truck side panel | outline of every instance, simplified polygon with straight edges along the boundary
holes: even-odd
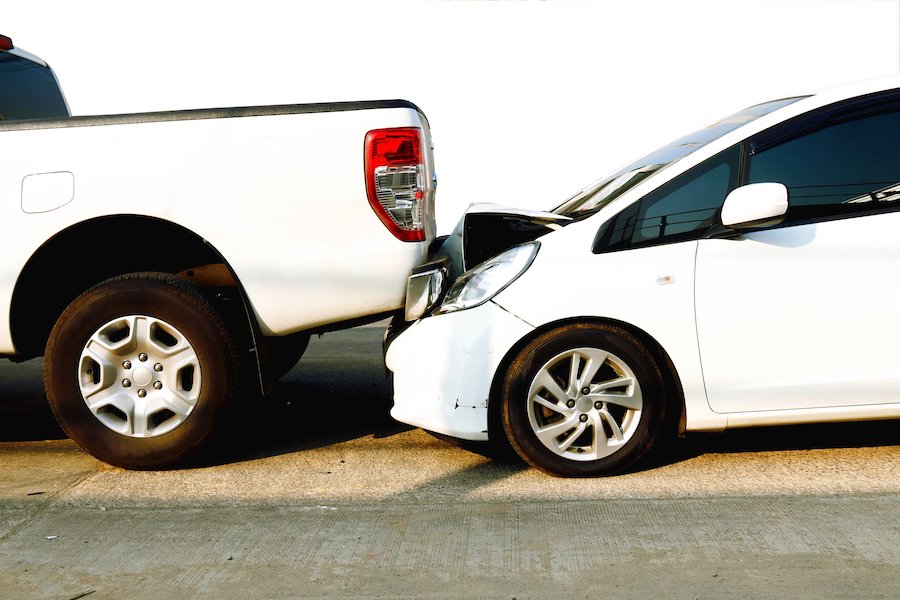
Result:
[[[402,307],[406,274],[425,257],[428,242],[412,243],[398,241],[383,226],[368,204],[364,178],[363,145],[366,132],[381,127],[428,127],[417,111],[406,107],[369,110],[152,122],[98,126],[3,131],[0,153],[5,168],[0,173],[0,219],[7,233],[0,240],[0,314],[8,314],[17,277],[39,245],[71,225],[109,215],[143,215],[177,223],[207,240],[228,262],[245,289],[264,335],[279,335]],[[165,239],[137,239],[125,231],[109,231],[108,252],[146,254],[167,243]],[[34,183],[47,182],[58,197],[68,175],[33,178],[33,175],[71,173],[71,202],[33,202]],[[7,328],[0,328],[0,354],[16,352]],[[23,189],[30,206],[59,207],[45,212],[23,212]],[[429,174],[434,172],[429,148],[426,167]],[[84,256],[85,261],[103,260],[103,256]]]

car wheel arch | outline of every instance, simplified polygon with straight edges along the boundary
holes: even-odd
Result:
[[[488,399],[488,434],[490,439],[497,441],[505,440],[501,414],[502,407],[501,394],[505,374],[522,349],[535,339],[547,332],[564,326],[576,324],[608,325],[621,328],[637,338],[651,353],[658,363],[666,386],[671,390],[676,401],[677,432],[679,436],[684,433],[686,425],[686,407],[682,383],[672,360],[668,353],[656,339],[644,330],[629,323],[614,319],[595,316],[580,316],[567,318],[549,322],[535,328],[509,348],[494,372]]]

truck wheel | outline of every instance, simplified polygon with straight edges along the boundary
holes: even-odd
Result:
[[[214,308],[196,287],[167,273],[133,273],[104,281],[77,297],[61,315],[50,335],[45,355],[44,380],[50,406],[64,431],[87,452],[108,463],[131,469],[149,469],[173,466],[193,456],[212,442],[232,412],[237,394],[239,364],[230,332]]]

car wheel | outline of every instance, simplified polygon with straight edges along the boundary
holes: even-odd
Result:
[[[193,456],[213,441],[230,415],[236,398],[239,378],[239,363],[229,330],[212,305],[196,287],[167,273],[134,273],[107,280],[86,291],[68,306],[52,330],[45,353],[44,380],[50,406],[66,433],[90,454],[108,463],[126,468],[145,469],[173,466]]]
[[[600,324],[571,324],[542,334],[523,348],[510,365],[502,386],[502,418],[505,432],[513,448],[530,464],[550,474],[564,476],[597,476],[614,474],[629,468],[648,453],[661,436],[667,408],[666,388],[659,368],[651,353],[630,333],[618,327]]]

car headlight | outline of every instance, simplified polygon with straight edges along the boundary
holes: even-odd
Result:
[[[537,253],[540,243],[535,241],[514,247],[463,273],[456,281],[448,292],[443,302],[435,314],[441,314],[476,307],[488,301],[508,286],[527,270]]]

